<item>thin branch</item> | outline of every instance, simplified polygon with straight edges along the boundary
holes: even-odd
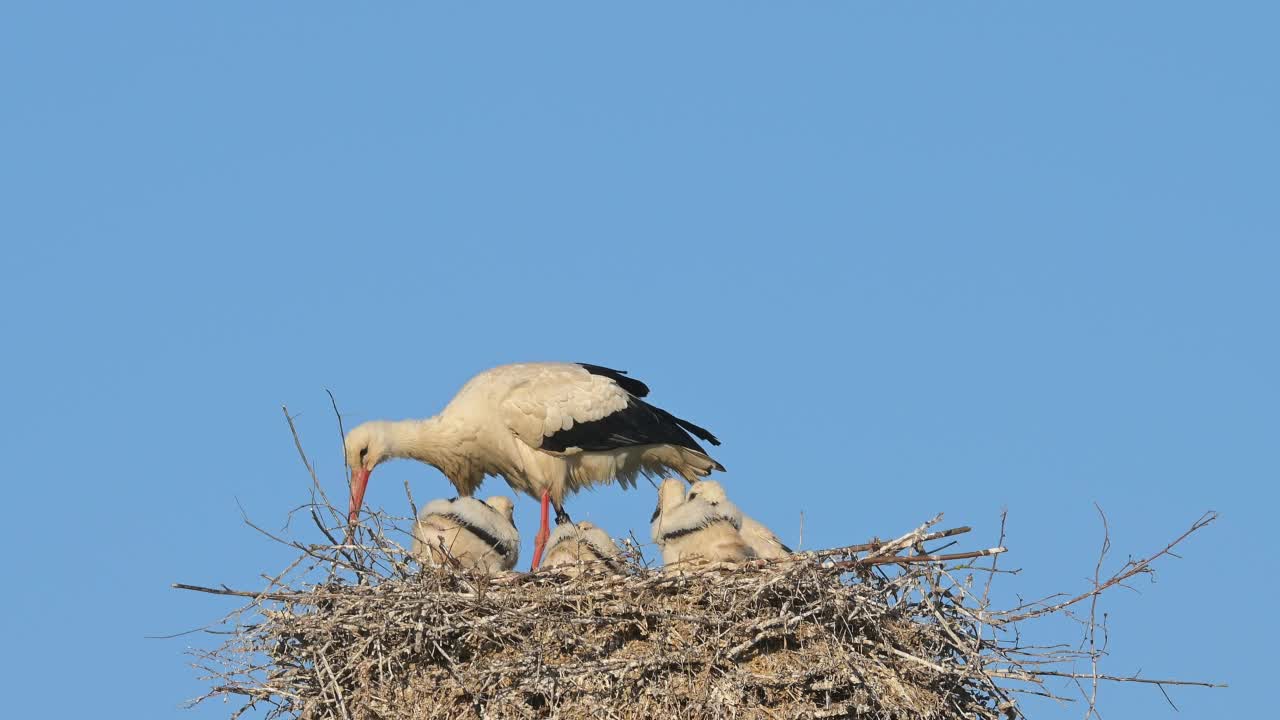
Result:
[[[842,555],[850,555],[866,551],[879,550],[898,541],[875,541],[829,549],[793,553],[789,558],[823,558]],[[926,534],[920,537],[920,542],[926,542],[971,532],[971,527],[964,526]],[[910,537],[910,533],[903,537]]]
[[[1099,655],[1096,643],[1096,616],[1098,599],[1100,595],[1101,567],[1110,548],[1109,526],[1105,513],[1095,501],[1095,505],[1103,526],[1103,541],[1095,567],[1093,579],[1094,592],[1091,598],[1088,628],[1089,655],[1091,664],[1092,675],[1091,690],[1087,698],[1088,706],[1085,716],[1085,720],[1091,717],[1101,718],[1097,711],[1097,696],[1099,679],[1098,668],[1098,661]]]
[[[171,588],[219,595],[243,597],[259,600],[290,601],[315,599],[312,595],[303,592],[291,593],[266,593],[259,591],[241,591],[228,588],[216,588],[180,583],[172,583]]]
[[[997,547],[975,551],[947,554],[931,554],[900,557],[895,556],[883,557],[874,556],[866,558],[842,562],[833,564],[836,568],[855,567],[866,567],[875,565],[896,564],[903,565],[907,564],[947,562],[964,559],[986,557],[1006,552],[1007,548]]]
[[[324,389],[331,402],[331,406],[336,417],[339,433],[339,445],[344,448],[343,456],[345,465],[346,456],[345,453],[345,443],[346,433],[344,428],[343,417],[338,407],[334,394],[327,388]]]
[[[1149,557],[1128,563],[1125,568],[1097,587],[1059,603],[1033,611],[1017,614],[1007,618],[1005,622],[1019,622],[1032,618],[1054,613],[1106,590],[1148,570],[1152,562],[1161,557],[1170,554],[1170,550],[1185,540],[1189,536],[1214,522],[1219,517],[1216,512],[1210,511],[1201,516],[1189,529],[1162,549]]]
[[[1157,685],[1189,686],[1211,688],[1228,688],[1229,684],[1200,681],[1171,680],[1167,679],[1150,679],[1133,676],[1119,676],[1103,674],[1098,674],[1098,679],[1103,681],[1116,682],[1127,682]],[[1013,680],[1035,682],[1038,677],[1051,677],[1081,679],[1092,679],[1093,675],[1089,673],[1072,673],[1049,670],[1039,670],[1034,673],[1019,673],[994,670],[988,672],[993,676]]]

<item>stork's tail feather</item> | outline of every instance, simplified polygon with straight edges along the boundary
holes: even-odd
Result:
[[[726,472],[724,466],[704,452],[684,448],[682,452],[682,463],[670,467],[683,477],[690,485],[710,475],[714,471]]]
[[[721,444],[717,437],[705,429],[689,421],[679,418],[675,418],[677,422],[681,427],[695,435],[698,438],[710,443],[714,446],[718,446]]]
[[[708,442],[714,446],[717,446],[721,444],[717,437],[707,430],[691,422],[675,416],[663,409],[655,406],[650,405],[651,408],[667,421],[675,424],[685,430],[691,433],[699,439]]]

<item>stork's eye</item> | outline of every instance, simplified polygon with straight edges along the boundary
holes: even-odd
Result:
[[[687,498],[687,501],[691,501],[697,498],[698,494],[699,493],[693,492],[695,493],[691,493]]]
[[[364,447],[366,448],[362,448],[360,452],[360,456],[361,460],[364,460],[368,453],[368,447]]]

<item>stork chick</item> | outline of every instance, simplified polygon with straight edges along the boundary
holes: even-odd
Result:
[[[687,500],[701,499],[729,514],[740,518],[740,534],[758,558],[779,558],[789,556],[793,551],[788,547],[766,526],[741,512],[728,498],[723,486],[718,481],[697,481],[689,488]]]
[[[421,509],[413,530],[412,555],[425,565],[429,564],[438,565],[446,562],[445,555],[454,559],[462,566],[480,571],[490,575],[513,568],[518,559],[519,536],[513,520],[513,502],[507,497],[493,496],[483,502],[469,497],[434,500]]]
[[[742,561],[756,556],[739,531],[741,516],[733,506],[718,507],[701,498],[687,499],[684,485],[679,479],[667,478],[659,487],[659,500],[652,519],[651,532],[654,540],[662,550],[664,565],[700,558],[707,561]]]
[[[583,521],[575,524],[566,523],[557,526],[548,541],[542,565],[548,567],[563,566],[562,572],[575,578],[580,572],[581,563],[602,562],[611,567],[616,567],[621,551],[607,533],[590,522]]]

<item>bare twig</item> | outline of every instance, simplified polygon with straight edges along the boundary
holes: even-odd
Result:
[[[1017,622],[1057,612],[1119,584],[1130,578],[1149,570],[1151,563],[1161,557],[1171,554],[1171,550],[1191,535],[1215,521],[1218,517],[1217,512],[1209,511],[1202,516],[1186,531],[1159,551],[1148,557],[1137,561],[1130,561],[1125,567],[1099,586],[1059,603],[1027,612],[1011,611],[1003,614],[1012,616],[1004,618],[1006,622]]]
[[[339,446],[344,447],[346,435],[343,421],[343,417],[338,407],[334,394],[327,388],[324,389],[331,402],[331,406],[336,417],[339,433]],[[344,451],[343,456],[345,465],[346,456]]]
[[[1228,684],[1211,682],[1161,679],[1151,679],[1134,676],[1122,676],[1099,674],[1096,679],[1103,681],[1140,683],[1144,684],[1200,687],[1211,688],[1228,688]],[[1039,670],[1034,673],[1021,673],[992,670],[990,674],[996,677],[1014,680],[1033,682],[1040,680],[1046,677],[1051,677],[1092,680],[1094,676],[1090,673],[1072,673],[1050,670]]]
[[[306,599],[306,593],[267,593],[255,591],[241,591],[228,588],[212,588],[181,583],[172,583],[171,588],[221,595],[251,598],[257,600],[272,600],[277,601],[300,600]]]
[[[1101,579],[1101,567],[1110,548],[1109,528],[1106,516],[1100,505],[1094,503],[1103,526],[1103,539],[1093,577],[1094,592],[1090,600],[1090,610],[1087,630],[1091,668],[1091,689],[1087,698],[1087,708],[1085,716],[1085,720],[1091,717],[1097,717],[1101,720],[1097,710],[1097,694],[1099,681],[1098,664],[1099,654],[1096,643],[1096,633],[1097,625],[1096,616],[1098,599],[1100,595]]]
[[[835,564],[836,568],[861,567],[867,567],[875,565],[897,564],[902,565],[908,564],[948,562],[958,560],[992,556],[1008,551],[1003,546],[981,550],[960,553],[944,554],[927,554],[899,557],[895,556],[883,557],[872,556],[867,558],[849,561]]]

